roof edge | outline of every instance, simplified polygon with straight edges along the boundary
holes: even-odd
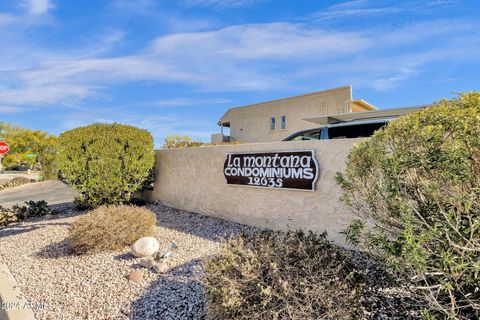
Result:
[[[276,102],[294,99],[311,96],[323,93],[331,92],[340,90],[349,89],[350,89],[350,97],[352,92],[352,87],[351,85],[347,85],[345,86],[337,87],[319,91],[303,94],[291,96],[288,97],[265,101],[247,105],[229,108],[222,116],[216,125],[220,125],[222,123],[222,119],[231,111],[241,109],[258,106],[270,103],[275,103]]]
[[[383,109],[378,109],[359,112],[354,112],[338,114],[332,114],[315,117],[308,118],[304,118],[303,120],[321,125],[331,123],[331,121],[347,121],[362,120],[383,117],[400,116],[408,114],[431,106],[432,105],[421,105],[419,106],[412,106],[395,108]]]
[[[350,102],[360,104],[367,108],[369,110],[379,110],[379,109],[370,103],[362,99],[354,99]]]

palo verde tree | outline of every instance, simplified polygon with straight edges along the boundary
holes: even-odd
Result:
[[[204,145],[204,143],[197,141],[192,140],[191,136],[185,135],[170,135],[165,138],[165,144],[164,142],[163,148],[178,148],[193,147],[200,146]]]
[[[13,125],[6,123],[0,123],[0,140],[6,141],[10,147],[10,152],[4,156],[3,163],[6,168],[24,164],[31,167],[38,163],[42,166],[43,177],[47,179],[56,178],[57,174],[56,155],[57,137],[46,132],[38,130],[32,130]]]

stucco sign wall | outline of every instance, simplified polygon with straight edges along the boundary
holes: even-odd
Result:
[[[225,160],[223,171],[227,184],[269,188],[276,189],[291,189],[309,191],[314,191],[319,169],[315,156],[314,150],[296,150],[294,151],[262,152],[260,153],[228,153]]]
[[[329,239],[345,246],[345,237],[341,232],[346,229],[352,220],[357,218],[350,208],[346,207],[340,200],[342,192],[335,179],[336,173],[344,171],[347,157],[353,145],[364,139],[334,139],[328,140],[275,142],[269,143],[251,143],[205,147],[157,150],[156,155],[154,190],[143,192],[146,199],[153,201],[157,200],[168,206],[263,228],[286,230],[304,229],[320,232],[327,231]],[[306,165],[307,159],[303,159],[303,168],[300,157],[298,167],[302,170],[295,170],[295,176],[301,176],[310,183],[316,185],[315,191],[305,192],[288,189],[277,190],[273,187],[251,187],[226,184],[225,168],[237,168],[240,161],[240,167],[244,166],[241,162],[254,160],[241,160],[248,155],[255,156],[255,165],[265,168],[264,156],[268,156],[266,167],[272,168],[272,162],[275,158],[278,163],[281,156],[287,156],[283,161],[284,167],[288,168],[295,167],[297,159],[288,156],[310,156],[309,166]],[[282,168],[281,172],[274,171],[279,175],[284,174]],[[287,187],[284,180],[282,187]]]

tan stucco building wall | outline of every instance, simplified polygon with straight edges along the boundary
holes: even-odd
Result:
[[[354,217],[350,209],[343,205],[339,199],[341,191],[334,179],[336,172],[344,170],[346,158],[354,143],[361,141],[361,139],[340,140],[302,141],[228,145],[208,147],[157,150],[156,155],[156,179],[154,189],[146,195],[149,200],[158,200],[167,205],[178,208],[254,226],[283,230],[303,228],[302,229],[328,232],[329,238],[344,246],[344,238],[340,233]],[[228,152],[282,151],[314,148],[320,171],[315,191],[280,190],[242,186],[227,185],[223,172],[224,162]]]
[[[363,111],[375,108],[362,100],[352,100],[352,86],[347,86],[338,88],[292,97],[276,100],[235,108],[229,109],[220,120],[219,124],[230,127],[230,139],[241,143],[280,141],[292,134],[302,130],[319,127],[316,125],[303,119],[325,115]],[[271,130],[270,125],[270,118],[275,117],[275,130]],[[286,116],[286,128],[282,129],[281,124],[282,116]],[[212,142],[217,143],[221,140],[218,135],[212,135]]]

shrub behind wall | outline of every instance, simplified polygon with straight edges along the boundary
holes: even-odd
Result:
[[[118,204],[130,201],[132,193],[140,188],[152,169],[154,164],[153,138],[149,132],[132,126],[115,123],[113,124],[95,124],[66,131],[60,135],[58,146],[58,162],[62,179],[77,190],[80,194],[80,201],[90,206],[97,206],[103,204]]]
[[[426,297],[432,309],[450,318],[475,319],[480,318],[480,93],[469,93],[452,100],[444,100],[434,106],[392,122],[383,130],[377,132],[371,139],[356,146],[349,155],[346,173],[337,177],[344,191],[344,200],[362,216],[375,224],[373,230],[364,228],[364,222],[358,221],[352,224],[346,233],[350,242],[363,247],[392,265],[394,270],[407,279],[411,288]]]

